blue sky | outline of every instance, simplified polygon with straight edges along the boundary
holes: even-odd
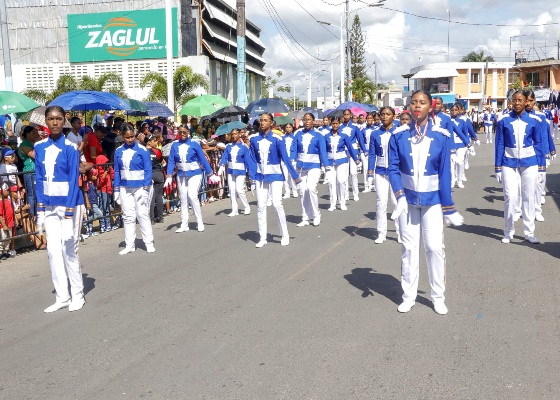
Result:
[[[406,84],[401,75],[409,72],[410,68],[423,64],[447,61],[448,49],[448,16],[450,15],[449,31],[450,35],[449,61],[456,61],[471,51],[483,50],[495,57],[497,61],[513,61],[513,53],[517,50],[524,49],[531,59],[557,57],[557,42],[560,38],[560,4],[556,1],[535,0],[522,2],[514,0],[467,0],[463,1],[425,0],[414,2],[407,0],[386,0],[383,7],[368,7],[367,3],[374,3],[378,0],[350,0],[350,19],[358,12],[366,39],[366,64],[369,68],[368,73],[373,80],[374,74],[373,62],[377,63],[378,81]],[[340,17],[344,10],[344,0],[246,0],[247,17],[262,29],[261,37],[267,47],[264,57],[267,62],[266,75],[274,75],[276,71],[283,71],[283,84],[296,84],[296,94],[301,98],[306,97],[306,88],[310,68],[312,72],[313,97],[323,94],[325,86],[330,92],[330,61],[334,66],[335,83],[340,80],[339,27],[326,27],[315,21],[320,20],[340,26]],[[307,77],[300,77],[297,73],[305,73]],[[493,24],[491,26],[472,24]]]

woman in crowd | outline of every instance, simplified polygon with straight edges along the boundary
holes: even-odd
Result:
[[[24,182],[26,193],[26,202],[30,207],[29,212],[32,216],[36,215],[34,186],[35,176],[35,154],[34,149],[35,143],[39,142],[41,139],[36,128],[31,126],[25,126],[21,133],[22,141],[20,144],[18,151],[19,158],[23,161]]]
[[[155,252],[153,241],[153,233],[149,215],[149,195],[152,188],[152,163],[149,151],[142,145],[137,142],[132,128],[128,125],[124,124],[122,129],[123,145],[116,149],[114,155],[114,193],[115,201],[122,207],[125,238],[125,248],[118,253],[122,256],[135,251],[136,227],[136,219],[138,221],[147,253]]]
[[[163,210],[163,191],[164,181],[163,164],[164,162],[162,152],[157,148],[158,142],[158,137],[153,133],[147,136],[144,140],[145,146],[149,152],[152,163],[152,174],[153,190],[150,194],[150,202],[149,211],[151,223],[164,223]]]
[[[199,232],[204,231],[204,227],[198,193],[203,175],[201,166],[208,175],[209,183],[217,183],[220,181],[219,177],[213,174],[212,169],[199,143],[191,139],[188,125],[184,124],[179,127],[178,132],[180,136],[179,140],[173,142],[170,151],[167,167],[167,175],[164,186],[167,187],[171,185],[176,165],[177,167],[177,184],[181,205],[181,225],[176,231],[176,233],[181,233],[189,230],[188,222],[189,216],[189,203],[190,203],[197,221],[197,228]]]
[[[446,314],[448,310],[444,302],[445,280],[445,254],[443,248],[443,222],[457,226],[463,224],[463,218],[455,209],[451,194],[451,171],[449,162],[450,150],[450,133],[445,129],[435,126],[429,117],[432,111],[432,96],[424,91],[415,91],[412,96],[410,106],[414,122],[409,126],[404,126],[389,139],[389,178],[392,189],[397,200],[397,205],[391,217],[394,221],[398,217],[402,243],[402,272],[401,283],[403,290],[403,301],[398,307],[398,311],[406,313],[414,306],[417,295],[419,268],[419,254],[421,242],[423,240],[434,308],[437,314]]]
[[[293,179],[289,173],[287,167],[283,161],[281,163],[283,173],[285,178],[284,185],[284,199],[290,198],[290,193],[292,193],[293,197],[298,197],[298,193],[296,185]],[[285,145],[286,150],[291,161],[293,166],[295,166],[295,155],[291,151],[291,147],[294,137],[294,128],[293,124],[289,123],[285,125],[284,131],[284,135],[282,139]]]
[[[410,125],[411,121],[412,121],[410,112],[408,111],[410,110],[406,110],[402,112],[399,117],[400,125]]]

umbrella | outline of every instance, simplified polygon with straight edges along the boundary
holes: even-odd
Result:
[[[367,112],[369,113],[374,111],[378,111],[379,109],[378,107],[372,104],[368,104],[364,103],[363,105],[362,103],[362,108]]]
[[[243,129],[247,127],[247,124],[244,123],[240,121],[235,121],[219,126],[217,130],[216,131],[216,135],[220,136],[226,134],[230,133],[233,129]]]
[[[148,116],[169,117],[174,116],[174,113],[166,106],[160,103],[156,102],[146,102],[142,103],[148,108],[144,111],[126,111],[126,115],[137,116]]]
[[[232,104],[230,101],[221,96],[215,95],[203,95],[194,98],[185,103],[179,111],[179,115],[200,116],[198,117],[205,116],[212,114],[218,110]]]
[[[228,105],[228,106],[222,108],[209,115],[208,114],[208,118],[227,118],[244,114],[247,111],[241,107],[232,105]]]
[[[368,113],[361,108],[356,107],[352,107],[349,109],[352,114],[357,116],[362,115],[366,116],[367,114]]]
[[[314,115],[315,119],[322,119],[324,115],[323,111],[315,107],[305,107],[300,110],[289,112],[288,116],[293,118],[296,119],[302,119],[303,117],[306,113],[310,113]]]
[[[112,93],[96,91],[79,90],[67,92],[57,97],[49,103],[49,106],[54,105],[61,106],[65,111],[76,110],[82,111],[89,110],[129,110],[130,106],[122,99],[118,96]]]
[[[361,103],[355,102],[344,102],[337,107],[337,110],[343,110],[353,108],[357,108],[364,109],[363,105]]]
[[[125,98],[123,101],[128,104],[131,110],[138,111],[147,111],[148,107],[142,102],[138,100]]]
[[[31,113],[29,117],[29,122],[36,125],[41,126],[46,126],[45,117],[45,111],[47,107],[48,106],[41,106],[39,107],[34,109]],[[72,127],[69,121],[65,119],[65,122],[63,126],[65,128],[72,128]]]
[[[16,92],[8,91],[0,91],[0,113],[3,114],[20,113],[24,113],[29,111],[39,106],[35,101],[28,97],[22,94]]]
[[[261,114],[265,112],[273,113],[288,113],[290,110],[289,106],[281,99],[273,98],[263,98],[252,102],[248,105],[246,109],[249,114],[253,117]]]
[[[328,115],[329,118],[339,118],[343,116],[343,114],[344,110],[342,109],[334,109],[336,110],[332,110]]]
[[[277,125],[284,125],[289,123],[292,124],[294,123],[294,119],[289,116],[281,116],[279,117],[275,117],[274,120],[275,121]]]

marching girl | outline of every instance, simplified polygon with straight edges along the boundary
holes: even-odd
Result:
[[[408,111],[410,110],[406,110],[402,112],[399,117],[400,125],[410,125],[411,121],[412,121],[410,112]]]
[[[464,122],[467,129],[468,134],[472,142],[473,142],[478,146],[480,145],[480,141],[477,136],[474,128],[473,123],[467,114],[465,107],[461,102],[456,103],[459,107],[459,118]],[[475,147],[471,147],[465,156],[464,163],[464,170],[469,169],[469,155],[474,156],[476,155],[474,148]],[[462,176],[462,181],[468,181],[464,172]]]
[[[144,138],[144,144],[147,150],[149,151],[152,162],[152,169],[153,189],[150,194],[149,211],[150,217],[152,224],[157,223],[164,223],[163,210],[163,203],[164,181],[163,166],[164,162],[161,150],[157,148],[158,142],[158,138],[155,134],[151,133]]]
[[[189,229],[188,223],[189,217],[189,203],[193,210],[197,223],[197,229],[200,233],[204,231],[204,227],[198,193],[203,175],[202,167],[208,176],[209,183],[214,184],[218,184],[220,180],[219,176],[215,175],[199,143],[191,138],[190,130],[187,124],[179,125],[178,132],[180,138],[172,143],[168,160],[166,178],[164,188],[172,185],[174,170],[177,165],[177,186],[181,203],[181,226],[174,232],[178,233],[187,232]]]
[[[386,241],[387,231],[387,209],[389,192],[394,209],[397,203],[395,196],[390,189],[391,189],[388,172],[389,163],[388,152],[389,140],[393,134],[408,129],[407,125],[397,128],[394,123],[395,112],[393,108],[387,106],[380,109],[380,115],[382,124],[380,129],[372,132],[370,142],[368,170],[368,180],[373,183],[375,171],[375,185],[377,189],[376,214],[376,218],[378,235],[374,242],[380,244]],[[399,222],[397,218],[395,222],[398,242],[401,243],[401,238],[399,228]]]
[[[358,152],[359,151],[365,152],[365,144],[363,140],[363,136],[358,128],[352,120],[352,115],[351,110],[347,109],[343,111],[343,123],[341,124],[339,129],[340,133],[348,136],[354,149]],[[358,177],[358,164],[352,160],[349,160],[349,172],[350,174],[354,201],[359,201]],[[349,192],[345,196],[347,200],[349,196]]]
[[[491,144],[493,139],[492,136],[492,129],[495,117],[495,115],[491,112],[489,108],[487,108],[484,113],[483,118],[484,130],[486,137],[486,144],[490,143]]]
[[[338,118],[333,117],[331,123],[331,133],[325,137],[326,141],[326,147],[329,163],[326,169],[326,174],[329,184],[330,206],[328,211],[334,211],[336,208],[337,198],[340,205],[340,209],[344,211],[347,210],[346,201],[346,191],[348,183],[348,171],[349,167],[348,158],[349,154],[355,162],[358,162],[357,154],[352,145],[348,136],[339,134],[339,130],[340,122]]]
[[[290,193],[292,193],[294,197],[298,197],[297,187],[293,179],[289,173],[287,168],[284,162],[282,160],[281,164],[283,173],[285,178],[284,185],[284,191],[285,193],[283,197],[285,199],[290,198]],[[289,123],[285,125],[284,131],[284,135],[282,139],[285,145],[286,150],[291,161],[293,166],[295,166],[295,154],[291,153],[291,148],[294,136],[294,128],[293,124]]]
[[[375,185],[373,184],[373,180],[368,179],[368,172],[365,166],[368,165],[368,157],[371,147],[370,140],[372,136],[372,132],[379,129],[381,125],[376,125],[374,121],[378,113],[374,112],[368,114],[366,118],[366,124],[362,131],[366,151],[361,154],[361,160],[364,167],[363,169],[364,177],[364,188],[363,192],[368,192],[375,191]]]
[[[244,207],[244,214],[249,215],[251,211],[245,192],[245,183],[247,164],[251,162],[248,148],[243,142],[240,137],[239,131],[235,129],[231,134],[231,142],[227,145],[220,161],[220,166],[217,175],[222,176],[227,164],[227,178],[232,208],[232,212],[227,216],[231,217],[239,215],[239,210],[237,200],[238,196]]]
[[[142,145],[137,142],[132,128],[127,124],[123,124],[122,136],[124,140],[123,145],[116,149],[114,155],[114,200],[121,205],[125,237],[125,248],[119,252],[120,256],[135,252],[136,226],[137,219],[148,254],[155,252],[153,241],[153,233],[149,214],[150,194],[152,187],[152,163],[150,152]]]
[[[459,117],[460,113],[460,107],[455,103],[450,110],[452,123],[456,126],[451,133],[452,137],[451,150],[451,155],[450,159],[451,163],[451,188],[455,187],[456,183],[459,188],[464,188],[463,182],[465,158],[468,150],[470,150],[471,146],[466,125],[464,121]]]
[[[389,178],[392,189],[397,200],[397,205],[391,217],[395,221],[398,217],[402,243],[402,272],[401,283],[403,290],[403,301],[398,307],[399,312],[406,313],[414,306],[417,295],[419,268],[419,254],[421,241],[423,241],[434,309],[437,314],[446,314],[448,310],[445,304],[445,254],[443,248],[443,231],[444,223],[457,226],[463,224],[463,218],[455,209],[451,194],[451,171],[449,163],[450,151],[450,133],[446,130],[434,125],[428,116],[432,111],[432,99],[430,94],[424,91],[415,91],[412,96],[410,106],[414,123],[391,136],[389,144]]]
[[[315,118],[312,113],[306,113],[303,118],[304,127],[296,132],[291,148],[291,151],[296,153],[296,168],[303,183],[305,189],[301,192],[302,216],[302,221],[296,226],[301,227],[309,225],[309,219],[313,218],[313,225],[318,226],[321,221],[317,187],[321,174],[321,164],[325,167],[329,165],[324,137],[313,127]]]

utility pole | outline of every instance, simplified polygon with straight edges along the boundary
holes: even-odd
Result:
[[[309,82],[307,90],[308,91],[307,95],[308,95],[307,103],[307,107],[311,107],[311,70],[309,70]]]
[[[351,51],[350,32],[348,18],[350,10],[349,9],[349,0],[346,0],[346,7],[344,15],[345,15],[345,25],[347,41],[346,58],[347,56],[347,81],[349,90],[348,91],[348,101],[352,101],[352,95],[351,84],[352,80],[351,67]]]
[[[246,56],[245,50],[246,43],[245,34],[246,28],[245,5],[245,0],[236,0],[237,16],[237,105],[242,108],[246,108]]]
[[[375,96],[375,101],[374,103],[377,107],[377,101],[378,97],[377,90],[377,65],[375,61],[374,64],[374,78]]]
[[[13,91],[13,82],[11,64],[10,48],[8,30],[6,10],[7,10],[6,3],[4,0],[0,0],[0,20],[1,32],[0,32],[2,41],[3,57],[5,84],[7,91]]]

